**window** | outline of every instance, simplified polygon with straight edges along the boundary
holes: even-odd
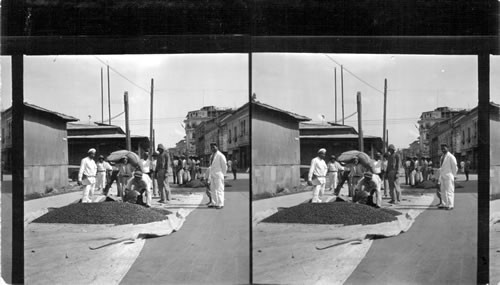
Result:
[[[462,139],[461,140],[463,146],[465,143],[465,133],[463,129],[462,131]]]
[[[470,126],[468,129],[468,141],[470,144],[471,139],[471,135]]]
[[[244,120],[240,122],[240,137],[243,137],[245,132],[245,122]]]
[[[237,140],[237,128],[235,125],[234,130],[234,141],[236,144]]]
[[[229,143],[233,142],[232,141],[231,131],[230,128],[228,132],[229,138]]]
[[[475,121],[474,124],[474,133],[473,137],[476,138],[477,136],[477,121]]]

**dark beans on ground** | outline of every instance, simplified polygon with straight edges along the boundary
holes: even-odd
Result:
[[[352,203],[306,203],[282,210],[263,220],[263,222],[274,223],[291,223],[314,224],[341,224],[346,225],[365,224],[374,224],[386,222],[390,222],[396,220],[395,215],[400,213],[396,211],[389,212],[387,209],[378,209],[367,205]]]
[[[113,224],[117,225],[130,224],[142,224],[165,220],[167,218],[165,214],[153,209],[130,203],[114,202],[104,202],[100,203],[78,203],[55,209],[38,218],[33,221],[35,223],[58,223],[81,224]]]

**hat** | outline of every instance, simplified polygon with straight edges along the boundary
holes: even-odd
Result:
[[[331,155],[331,159],[336,159],[336,156],[335,155]]]
[[[164,144],[159,144],[157,149],[167,150],[166,149],[163,145]]]
[[[94,148],[92,148],[88,150],[88,153],[96,153],[96,149]]]
[[[364,177],[368,179],[371,179],[373,175],[370,171],[368,171],[364,173]]]
[[[324,148],[322,148],[318,150],[318,153],[326,153],[326,149]]]
[[[137,169],[134,173],[134,177],[142,177],[143,174],[142,171],[138,170]]]
[[[210,146],[215,146],[213,145],[217,146],[217,143],[216,142],[212,142],[211,141]]]
[[[103,155],[99,155],[98,159],[99,158],[100,159],[104,159],[104,156]]]
[[[392,144],[391,143],[388,147],[388,149],[396,150],[394,149],[396,149],[394,145]]]

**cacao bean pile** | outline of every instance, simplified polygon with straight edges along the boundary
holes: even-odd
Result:
[[[363,224],[361,225],[375,224],[394,221],[398,218],[394,217],[402,213],[393,210],[385,209],[379,209],[362,204],[334,202],[332,203],[306,203],[281,210],[265,219],[261,222],[274,223],[290,223],[313,224],[335,224],[350,225]]]
[[[142,224],[165,220],[169,211],[162,209],[163,210],[148,208],[136,204],[117,202],[102,202],[100,203],[80,203],[72,204],[59,208],[53,210],[38,218],[33,221],[35,223],[57,223],[80,224],[113,224],[117,225],[130,224]]]

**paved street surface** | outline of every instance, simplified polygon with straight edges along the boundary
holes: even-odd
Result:
[[[455,209],[451,211],[441,210],[434,207],[429,209],[420,215],[408,232],[392,238],[375,240],[366,256],[350,277],[345,284],[476,284],[477,236],[477,181],[462,182],[460,175],[458,179],[465,187],[455,190]],[[438,203],[439,199],[435,198],[433,205]],[[436,189],[430,189],[425,192],[432,192]]]
[[[249,258],[250,253],[249,244],[249,179],[235,180],[230,179],[225,181],[233,186],[225,189],[225,207],[221,210],[211,209],[203,206],[191,213],[183,226],[182,230],[171,235],[159,238],[148,239],[140,255],[120,284],[249,284]],[[205,192],[204,188],[196,188],[195,192]],[[207,203],[209,199],[205,197],[202,203]]]

